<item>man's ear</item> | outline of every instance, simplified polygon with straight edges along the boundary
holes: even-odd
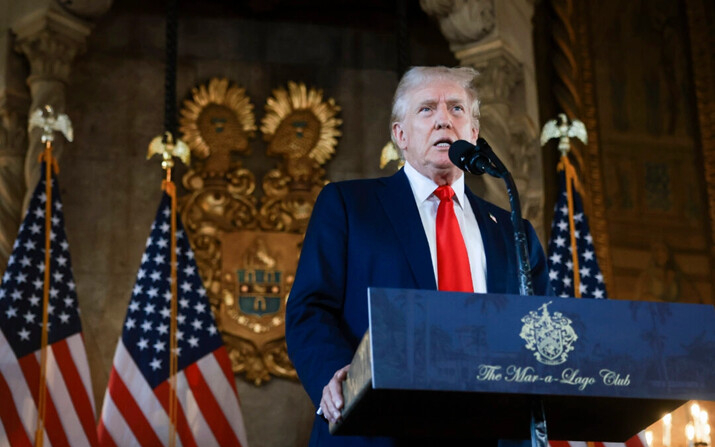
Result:
[[[402,127],[401,123],[395,122],[392,126],[392,133],[395,141],[397,142],[398,146],[401,150],[405,150],[407,146],[407,140],[405,132]]]
[[[472,127],[472,141],[476,143],[477,140],[479,135],[479,129],[475,127]]]

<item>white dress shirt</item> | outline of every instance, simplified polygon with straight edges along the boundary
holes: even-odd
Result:
[[[474,292],[486,293],[486,260],[483,243],[478,223],[470,204],[465,195],[464,175],[462,174],[451,186],[455,193],[454,200],[454,209],[465,243],[469,260]],[[439,284],[438,279],[436,237],[436,220],[437,212],[440,201],[433,193],[438,186],[435,182],[421,174],[407,162],[405,162],[404,169],[410,184],[419,212],[428,242],[431,255],[436,284]]]

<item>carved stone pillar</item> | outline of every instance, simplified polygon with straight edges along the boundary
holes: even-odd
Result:
[[[26,147],[27,100],[5,90],[0,96],[0,272],[4,271],[8,259],[11,253],[13,245],[21,220],[21,206],[25,190],[25,184],[23,176],[23,169]]]
[[[511,171],[520,193],[523,215],[533,223],[539,235],[543,237],[543,174],[541,164],[541,151],[538,139],[540,133],[532,39],[533,2],[529,0],[420,0],[421,8],[439,21],[440,29],[450,43],[451,48],[461,65],[473,67],[481,73],[476,82],[481,101],[480,136],[484,137]],[[487,181],[485,198],[508,209],[508,201],[502,182]]]
[[[90,24],[53,7],[36,11],[15,22],[12,28],[16,35],[16,50],[24,54],[30,63],[30,74],[27,80],[31,95],[30,111],[47,104],[51,105],[58,113],[64,112],[66,85],[69,79],[71,65],[76,55],[85,50],[85,41],[90,32]],[[25,210],[40,175],[37,157],[44,149],[39,131],[28,135],[29,142],[24,164],[24,180],[27,189],[23,204]],[[53,145],[55,157],[60,158],[64,142],[63,138],[56,138]]]

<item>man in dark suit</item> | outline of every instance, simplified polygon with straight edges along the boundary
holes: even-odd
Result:
[[[289,355],[307,392],[321,415],[315,419],[310,446],[338,445],[343,446],[394,445],[397,440],[385,438],[333,437],[328,433],[328,421],[338,421],[343,404],[342,385],[354,353],[368,325],[367,287],[378,287],[451,290],[519,294],[518,270],[509,213],[477,197],[464,186],[464,173],[450,162],[448,152],[451,143],[461,139],[475,143],[478,135],[479,102],[472,82],[476,73],[472,68],[416,67],[406,73],[399,84],[394,98],[391,129],[393,141],[402,151],[407,164],[392,177],[329,183],[318,196],[306,235],[294,284],[287,304],[286,335]],[[535,293],[545,295],[549,290],[546,259],[532,226],[525,222]]]

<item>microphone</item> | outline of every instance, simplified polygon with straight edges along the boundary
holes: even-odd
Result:
[[[476,175],[481,175],[486,173],[499,178],[503,177],[505,168],[501,162],[496,156],[484,138],[478,138],[476,146],[465,140],[455,141],[450,147],[448,154],[451,162],[461,169]]]

